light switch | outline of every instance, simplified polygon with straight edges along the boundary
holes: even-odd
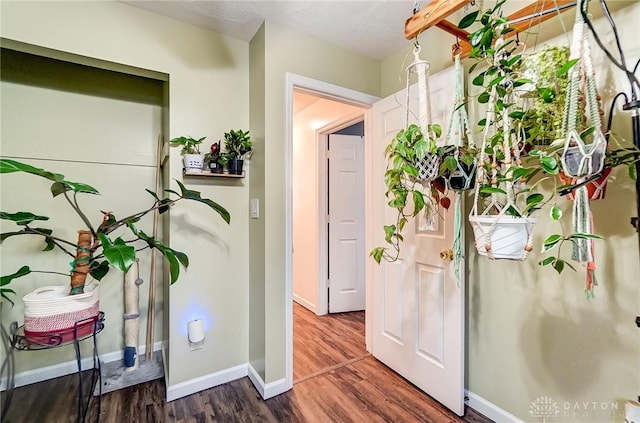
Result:
[[[258,219],[259,217],[259,199],[251,199],[250,202],[250,217],[253,219]]]

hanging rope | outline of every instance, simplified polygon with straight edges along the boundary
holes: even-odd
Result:
[[[561,160],[564,173],[574,178],[577,184],[603,171],[607,143],[603,130],[590,47],[587,37],[587,30],[583,16],[587,12],[588,2],[583,1],[577,9],[570,59],[578,61],[570,71],[563,123],[563,128],[566,138]],[[597,284],[595,277],[595,262],[594,258],[595,244],[593,238],[573,239],[572,259],[586,264],[586,294],[588,298],[593,297],[593,289]],[[584,184],[576,190],[573,208],[573,229],[575,233],[593,234],[593,220],[590,208],[588,189]],[[581,88],[585,104],[585,113],[593,130],[593,140],[590,145],[585,143],[578,131],[581,118],[579,113]]]
[[[456,169],[451,172],[446,179],[449,188],[456,191],[454,210],[454,241],[452,246],[454,271],[458,286],[460,286],[461,278],[461,265],[464,258],[464,243],[462,237],[462,208],[463,191],[471,188],[476,170],[476,158],[472,165],[466,165],[460,158],[460,148],[475,148],[472,132],[464,103],[464,75],[460,61],[460,55],[456,55],[454,67],[455,71],[455,84],[453,109],[445,138],[448,145],[455,146],[453,154],[456,164]]]
[[[504,216],[508,213],[517,216],[523,216],[522,212],[516,203],[512,178],[512,162],[521,165],[517,139],[512,138],[511,133],[512,124],[509,115],[509,107],[505,107],[501,114],[503,136],[501,144],[497,143],[489,155],[487,145],[491,132],[491,128],[495,129],[497,118],[496,112],[497,92],[497,84],[493,84],[489,97],[487,113],[475,183],[474,200],[469,220],[474,230],[478,252],[492,259],[506,259],[525,260],[532,249],[532,231],[535,219],[524,217],[517,218]],[[479,204],[483,201],[480,194],[481,188],[487,185],[492,188],[488,205],[479,211]],[[505,200],[502,204],[498,189],[501,182],[504,186]],[[499,51],[505,41],[500,36],[494,46],[495,51]],[[502,56],[496,55],[493,63],[498,67]],[[504,104],[513,104],[512,98],[504,98]],[[527,239],[516,241],[513,237],[521,236]],[[490,173],[484,168],[490,160]],[[505,157],[501,163],[498,159],[499,153]],[[498,177],[503,170],[503,178]],[[500,33],[502,28],[497,28]]]
[[[406,74],[406,98],[404,126],[406,128],[409,122],[410,106],[410,81],[412,72],[417,73],[418,87],[418,99],[419,111],[418,118],[420,130],[425,138],[425,141],[429,142],[430,131],[429,129],[430,117],[429,96],[428,73],[430,65],[427,61],[420,59],[419,54],[421,50],[420,45],[416,42],[413,52],[414,56],[414,62],[407,67]],[[440,161],[437,154],[427,154],[423,157],[418,157],[414,165],[418,170],[418,175],[417,179],[424,184],[428,183],[434,180],[438,175]]]

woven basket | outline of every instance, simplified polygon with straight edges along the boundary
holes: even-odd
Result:
[[[39,338],[41,342],[48,343],[47,339],[57,338],[57,342],[63,342],[90,334],[95,324],[95,318],[99,313],[99,282],[93,282],[85,286],[83,294],[69,295],[69,285],[40,287],[22,298],[25,305],[25,336]]]

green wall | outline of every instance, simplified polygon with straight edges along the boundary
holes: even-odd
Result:
[[[273,23],[267,21],[251,44],[264,42],[264,129],[251,127],[260,134],[264,130],[264,151],[265,173],[263,184],[255,188],[260,194],[264,189],[264,205],[260,212],[264,212],[264,244],[260,244],[262,225],[257,231],[255,244],[252,231],[251,245],[252,252],[264,257],[265,357],[265,382],[270,383],[285,378],[285,190],[289,188],[285,179],[285,167],[283,163],[286,137],[285,118],[285,74],[289,72],[373,95],[380,95],[380,61],[361,56]],[[251,264],[251,274],[257,274],[261,270],[262,262],[261,258]],[[263,282],[252,279],[251,288]],[[257,102],[261,101],[262,93],[257,93]],[[262,340],[257,335],[255,343],[259,344]]]
[[[635,399],[640,392],[640,339],[634,320],[640,306],[640,264],[637,235],[628,220],[635,215],[634,186],[626,174],[626,169],[618,169],[613,175],[604,201],[592,202],[596,231],[607,239],[596,243],[597,273],[599,284],[595,299],[587,300],[584,295],[585,269],[579,266],[577,273],[567,269],[560,277],[552,270],[537,266],[543,255],[538,252],[543,239],[561,229],[548,217],[548,211],[539,212],[534,234],[535,250],[525,262],[491,261],[476,254],[471,228],[467,227],[468,271],[466,385],[469,391],[524,421],[538,421],[530,412],[530,405],[540,397],[547,397],[556,402],[560,413],[554,420],[579,422],[624,421],[624,400]],[[640,17],[640,3],[618,1],[614,15],[628,60],[635,61],[640,55],[640,47],[635,28]],[[603,103],[607,108],[615,92],[629,89],[622,73],[612,66],[593,42],[593,58]],[[412,60],[409,47],[383,61],[383,95],[389,95],[404,87],[404,66]],[[568,35],[562,32],[558,18],[535,30],[527,42],[531,48],[535,38],[540,49],[546,43],[567,45]],[[617,109],[613,131],[631,141],[629,113]],[[452,64],[450,57],[429,50],[422,56],[431,61],[432,73]],[[609,47],[614,48],[610,30],[601,17],[595,26]],[[472,123],[482,118],[472,101],[469,107]],[[571,29],[574,11],[563,14],[564,25]],[[565,215],[571,215],[571,202],[559,200]],[[449,36],[437,46],[453,44],[454,38]],[[420,37],[426,37],[443,31],[431,30]],[[467,213],[471,206],[471,198],[467,198]],[[423,46],[433,44],[422,41]],[[557,37],[550,40],[550,33]]]
[[[249,47],[247,43],[117,2],[21,2],[2,1],[1,6],[1,37],[49,48],[169,74],[170,133],[164,135],[165,139],[182,135],[207,136],[206,142],[218,141],[228,129],[249,128]],[[167,382],[170,386],[246,363],[248,359],[248,195],[251,176],[251,163],[244,180],[225,182],[212,179],[183,178],[181,174],[181,157],[178,149],[170,149],[170,175],[227,207],[233,219],[230,226],[198,204],[178,205],[172,210],[169,226],[172,247],[188,253],[191,263],[178,282],[169,289],[169,295],[163,299],[170,327],[165,328],[169,369]],[[121,349],[119,313],[111,312],[107,324],[111,335],[98,337],[101,355]],[[186,335],[187,321],[198,317],[206,320],[206,339],[204,349],[189,351]],[[32,369],[74,359],[64,354],[37,362],[21,356],[17,357],[19,369]],[[126,190],[128,181],[104,176],[99,188],[113,191]],[[133,145],[139,138],[124,121],[116,124],[125,134],[121,139]],[[56,138],[54,133],[50,142],[60,145],[61,150],[79,148],[73,138]],[[2,135],[2,154],[12,151],[14,141]],[[108,307],[121,301],[118,296],[104,296],[101,305]],[[153,146],[150,163],[154,163],[156,133],[148,133]],[[68,165],[63,172],[72,176],[81,166]],[[119,291],[117,283],[104,289]],[[153,189],[153,177],[146,184]],[[147,308],[141,305],[143,315]]]

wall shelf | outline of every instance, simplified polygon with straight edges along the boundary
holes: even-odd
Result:
[[[193,171],[189,170],[189,171],[183,169],[183,175],[191,177],[203,177],[226,178],[245,178],[245,171],[241,174],[218,173],[214,173],[207,171]]]

